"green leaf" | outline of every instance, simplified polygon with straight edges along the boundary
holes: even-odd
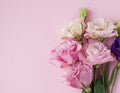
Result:
[[[105,87],[102,83],[101,78],[97,80],[94,87],[94,93],[105,93]]]

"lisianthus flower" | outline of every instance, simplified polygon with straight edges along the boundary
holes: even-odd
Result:
[[[60,67],[61,68],[65,67],[69,65],[71,65],[75,63],[79,60],[78,53],[78,51],[79,53],[82,47],[82,45],[80,44],[81,43],[73,39],[64,39],[55,49],[51,51],[52,56],[51,59],[51,63],[55,65],[56,66]]]
[[[86,34],[85,32],[85,37],[90,38],[88,37],[96,39],[102,38],[106,38],[111,37],[118,36],[118,34],[116,30],[115,31],[116,27],[114,23],[115,22],[109,21],[111,20],[107,20],[100,18],[96,18],[98,19],[94,19],[93,21],[87,23]]]
[[[65,37],[70,38],[77,38],[81,37],[81,36],[83,33],[85,29],[85,25],[86,27],[84,20],[84,18],[80,17],[82,18],[78,18],[72,21],[66,25],[65,26],[62,30],[62,38],[67,38]]]
[[[65,72],[67,72],[65,76],[63,78],[63,82],[66,82],[64,83],[72,87],[77,88],[81,88],[81,89],[85,87],[87,87],[91,84],[93,77],[93,69],[91,65],[85,63],[79,62],[78,62],[72,66],[68,69],[69,70]]]
[[[116,56],[117,60],[120,60],[120,37],[117,37],[111,47],[111,49],[112,53]]]
[[[111,50],[106,47],[103,43],[99,42],[93,42],[95,43],[91,43],[84,46],[82,50],[82,53],[84,57],[83,59],[90,63],[92,65],[102,64],[107,62],[111,61],[111,62],[115,60],[113,56],[111,54]]]

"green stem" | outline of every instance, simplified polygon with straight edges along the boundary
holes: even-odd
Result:
[[[116,68],[117,66],[113,68],[110,78],[109,82],[107,78],[106,82],[106,87],[109,87],[114,79],[115,74],[116,72]]]
[[[111,93],[112,93],[114,88],[115,82],[116,81],[119,69],[120,68],[116,67],[115,75],[112,86]]]
[[[105,77],[105,83],[108,82],[109,69],[110,63],[111,62],[107,62],[106,64]]]
[[[94,85],[96,83],[97,75],[98,68],[95,68],[94,71]]]
[[[102,65],[102,82],[104,86],[105,84],[105,76],[104,65]]]
[[[104,73],[105,73],[105,84],[107,84],[108,80],[109,70],[110,62],[107,62],[105,66],[106,69]],[[107,86],[106,87],[106,93],[109,93],[109,90]]]

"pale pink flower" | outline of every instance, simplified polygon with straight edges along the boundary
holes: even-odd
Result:
[[[94,19],[93,21],[87,23],[86,34],[85,32],[85,37],[90,38],[88,37],[95,38],[102,38],[100,37],[105,38],[111,37],[118,36],[118,34],[116,30],[115,31],[116,26],[115,26],[114,22],[110,21],[111,20],[107,20],[100,18],[96,18],[98,19]]]
[[[65,67],[69,65],[71,65],[75,63],[79,60],[78,53],[78,51],[79,53],[82,47],[83,46],[79,43],[81,42],[76,41],[73,39],[64,39],[53,51],[52,49],[51,55],[52,53],[51,57],[52,56],[50,61],[51,61],[52,64],[61,68]]]
[[[62,38],[66,38],[64,37],[71,38],[76,38],[82,35],[85,29],[86,23],[85,25],[84,18],[80,17],[82,18],[78,18],[65,25],[65,27],[63,28],[61,32],[62,34]]]
[[[91,65],[85,63],[79,62],[75,64],[70,67],[69,67],[68,71],[65,72],[67,72],[65,76],[63,78],[63,83],[64,83],[72,87],[77,88],[81,88],[81,89],[85,87],[87,87],[91,84],[93,77],[93,69]]]
[[[113,56],[111,54],[111,50],[106,47],[103,43],[99,42],[96,42],[92,43],[85,45],[82,49],[83,60],[85,60],[91,64],[92,65],[102,64],[110,61],[114,61],[115,60]],[[82,54],[78,55],[81,56],[81,55]]]

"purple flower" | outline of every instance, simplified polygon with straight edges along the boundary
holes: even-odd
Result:
[[[115,55],[117,60],[120,60],[120,37],[117,37],[111,47],[111,50],[114,55]]]

